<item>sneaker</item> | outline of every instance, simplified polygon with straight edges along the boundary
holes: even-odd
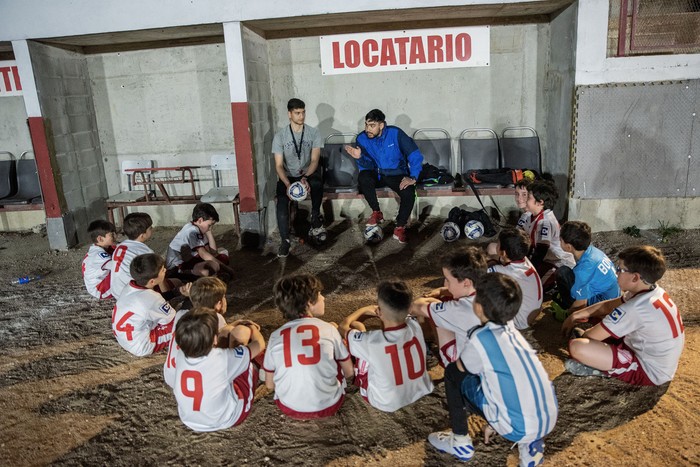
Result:
[[[368,226],[374,226],[380,223],[384,220],[382,211],[373,211],[372,215],[371,215],[366,224]]]
[[[286,240],[282,240],[279,248],[277,256],[281,258],[284,258],[288,256],[291,247],[291,243],[288,239]]]
[[[396,226],[393,233],[393,238],[399,241],[399,243],[403,244],[407,243],[406,227],[402,226]]]
[[[428,437],[429,443],[438,450],[452,455],[465,462],[470,460],[474,454],[474,449],[470,435],[456,435],[450,431],[449,431],[431,433]]]
[[[602,371],[586,365],[579,362],[573,359],[567,359],[564,366],[567,371],[573,375],[578,376],[596,376],[605,377],[608,375]]]
[[[519,457],[520,455],[519,467],[533,467],[541,465],[544,459],[544,445],[543,438],[529,443],[518,443]]]

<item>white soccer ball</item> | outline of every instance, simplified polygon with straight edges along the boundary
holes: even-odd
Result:
[[[369,226],[369,225],[365,227],[364,233],[364,237],[367,243],[379,243],[383,238],[383,232],[382,228],[378,225]]]
[[[327,231],[323,226],[318,228],[311,228],[309,231],[308,236],[312,241],[318,245],[325,243],[327,239]]]
[[[308,192],[306,185],[299,181],[298,181],[291,184],[288,189],[288,194],[291,200],[299,202],[303,201],[307,198]]]
[[[484,232],[484,228],[483,224],[479,221],[475,220],[471,220],[466,223],[464,229],[464,233],[467,238],[472,239],[476,239],[482,236]]]
[[[452,222],[446,222],[442,227],[440,232],[443,239],[447,242],[453,242],[459,239],[460,235],[460,228],[456,223]]]

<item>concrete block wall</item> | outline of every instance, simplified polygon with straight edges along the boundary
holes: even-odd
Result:
[[[105,217],[104,197],[108,194],[100,148],[87,64],[85,56],[71,51],[56,48],[37,43],[30,43],[30,51],[34,65],[38,96],[43,115],[46,119],[55,153],[55,157],[60,175],[59,193],[62,193],[71,220],[65,224],[75,229],[78,241],[83,242],[89,240],[86,230],[90,220]],[[71,232],[66,231],[69,247],[71,243]]]
[[[200,194],[212,187],[212,174],[208,167],[213,154],[234,154],[225,51],[223,44],[204,45],[90,55],[87,60],[91,80],[109,196],[127,189],[127,180],[119,171],[123,160],[154,160],[156,167],[169,167],[183,165],[207,166],[197,171],[197,189]],[[160,225],[180,225],[189,220],[189,213],[183,218],[182,213],[192,212],[191,206],[175,209],[171,207],[155,208]],[[192,191],[187,186],[167,185],[169,193],[181,196]],[[236,171],[226,173],[223,183],[237,185]],[[232,216],[226,215],[221,222],[232,222]]]

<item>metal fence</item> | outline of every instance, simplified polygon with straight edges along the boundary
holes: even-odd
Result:
[[[622,56],[696,53],[700,52],[700,0],[610,0],[608,36],[608,56]]]

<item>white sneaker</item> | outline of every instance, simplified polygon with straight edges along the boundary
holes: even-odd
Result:
[[[474,449],[470,435],[456,435],[450,431],[449,431],[431,433],[428,437],[428,441],[438,450],[452,455],[465,462],[470,460],[474,454]]]
[[[519,457],[520,455],[519,463],[519,467],[533,467],[541,465],[544,460],[544,445],[543,438],[529,443],[518,443]]]
[[[567,359],[564,365],[566,370],[570,373],[576,376],[592,376],[607,377],[606,373],[600,370],[591,367],[581,363],[573,359]]]

